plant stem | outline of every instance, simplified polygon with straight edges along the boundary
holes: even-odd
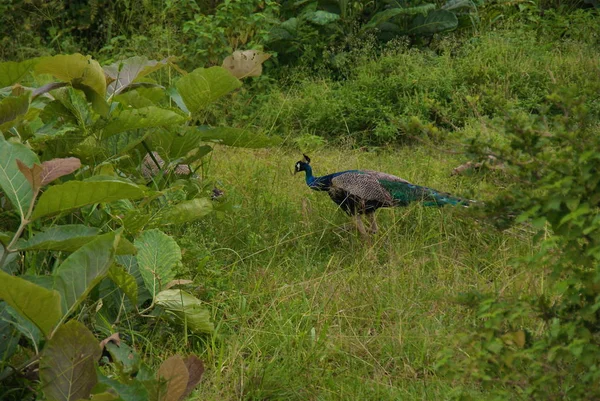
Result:
[[[26,215],[21,217],[21,222],[18,229],[13,237],[11,241],[6,247],[7,252],[14,252],[13,247],[22,234],[25,228],[30,222],[30,217],[32,213],[35,201],[39,193],[39,189],[35,189]],[[6,252],[3,256],[3,260],[6,254]]]
[[[150,148],[145,141],[146,140],[142,140],[142,142],[141,142],[143,146],[159,170],[160,171],[162,172],[162,169],[158,161],[155,157],[152,150]]]

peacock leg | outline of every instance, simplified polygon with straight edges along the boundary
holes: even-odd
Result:
[[[376,222],[375,215],[374,213],[367,213],[367,216],[369,220],[369,232],[372,234],[374,234],[378,232],[378,227]]]
[[[365,237],[368,237],[368,235],[361,218],[361,215],[357,213],[355,216],[356,220],[356,226],[361,235]]]

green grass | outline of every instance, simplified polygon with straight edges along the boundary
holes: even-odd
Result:
[[[185,271],[181,276],[194,279],[201,297],[209,303],[218,332],[213,338],[193,338],[186,346],[183,334],[174,334],[168,342],[154,346],[156,354],[174,349],[198,352],[208,367],[196,399],[217,400],[241,399],[254,400],[355,400],[447,399],[453,384],[435,373],[436,355],[471,324],[469,312],[453,301],[460,292],[475,290],[515,294],[539,289],[541,283],[537,276],[513,269],[511,259],[532,253],[532,243],[526,231],[499,232],[472,219],[464,208],[426,208],[419,205],[378,211],[379,233],[367,244],[356,234],[339,228],[349,220],[325,194],[308,190],[301,176],[292,176],[292,167],[301,155],[276,149],[255,151],[218,148],[213,155],[211,176],[219,178],[228,200],[239,206],[236,211],[188,226],[178,240],[184,252]],[[311,154],[316,175],[352,168],[372,168],[401,176],[413,182],[460,195],[475,196],[489,186],[484,178],[450,177],[449,171],[460,162],[420,147],[376,153],[331,149]]]
[[[572,87],[588,98],[588,106],[594,116],[600,112],[597,96],[600,86],[597,72],[600,68],[599,48],[594,37],[579,36],[578,29],[587,24],[597,24],[597,17],[587,13],[585,19],[573,21],[566,37],[550,41],[547,35],[536,33],[536,26],[517,25],[512,29],[492,30],[468,39],[450,36],[436,44],[436,50],[411,48],[400,42],[391,42],[378,54],[367,44],[351,53],[351,61],[344,68],[346,79],[306,74],[301,69],[289,71],[287,80],[271,86],[266,92],[257,80],[254,85],[245,85],[226,107],[226,114],[219,108],[217,112],[219,122],[236,126],[252,126],[293,141],[302,135],[315,135],[361,146],[414,143],[420,139],[443,140],[450,136],[464,138],[481,134],[481,121],[495,122],[501,127],[508,111],[538,112],[547,97],[560,88]]]

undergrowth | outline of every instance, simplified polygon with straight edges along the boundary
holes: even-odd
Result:
[[[502,233],[473,218],[464,209],[448,208],[438,209],[419,206],[378,211],[381,232],[370,244],[340,227],[349,220],[325,194],[308,190],[302,177],[291,175],[298,153],[279,150],[259,151],[224,150],[214,156],[210,167],[220,172],[221,185],[229,201],[240,206],[237,212],[199,222],[185,229],[180,239],[185,264],[206,300],[212,305],[217,337],[199,347],[206,349],[202,357],[209,367],[197,397],[204,399],[296,400],[315,399],[447,399],[453,384],[436,374],[437,354],[471,323],[455,300],[462,291],[496,291],[506,294],[537,292],[544,281],[537,275],[512,268],[511,260],[533,253],[530,235],[523,227]],[[448,176],[458,159],[438,156],[424,147],[375,153],[344,150],[328,150],[311,154],[317,175],[357,167],[391,172],[414,182],[459,194],[470,194],[489,178],[480,181]],[[181,347],[181,341],[173,337],[171,347]]]

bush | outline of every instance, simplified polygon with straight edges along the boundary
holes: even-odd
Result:
[[[89,56],[74,54],[0,63],[0,86],[9,88],[0,92],[0,216],[3,220],[0,243],[0,393],[18,400],[32,397],[28,371],[39,359],[41,390],[50,399],[88,399],[92,392],[100,397],[109,388],[120,394],[133,391],[148,400],[179,399],[186,391],[186,382],[202,368],[199,360],[178,358],[162,366],[156,375],[141,364],[135,353],[119,340],[116,330],[134,331],[148,323],[148,317],[183,323],[186,342],[188,333],[213,333],[209,310],[191,293],[173,287],[192,283],[175,279],[181,264],[182,252],[174,238],[162,231],[197,220],[215,211],[223,212],[224,206],[209,199],[212,187],[203,170],[203,179],[194,173],[203,166],[211,147],[206,142],[216,142],[235,146],[262,147],[272,142],[269,138],[228,127],[195,126],[204,122],[202,114],[206,106],[242,85],[225,67],[199,68],[179,78],[168,91],[175,106],[169,107],[165,88],[153,82],[149,74],[172,65],[170,60],[158,61],[135,57],[103,67]],[[116,372],[97,371],[102,346],[107,348]],[[116,346],[100,345],[91,330],[105,334]],[[181,379],[176,389],[160,387],[161,378]]]
[[[593,400],[600,398],[600,371],[597,366],[600,355],[600,240],[600,130],[578,89],[550,94],[538,115],[530,116],[520,112],[511,113],[506,125],[507,141],[504,146],[475,142],[474,151],[482,156],[491,154],[504,163],[507,181],[513,183],[487,206],[497,223],[506,224],[528,222],[536,231],[541,247],[537,254],[519,264],[519,268],[537,272],[548,279],[537,295],[509,298],[500,294],[467,294],[462,297],[462,303],[471,307],[474,319],[473,331],[461,337],[452,349],[448,349],[440,363],[451,377],[465,384],[475,380],[498,399],[517,398],[556,400],[562,399]]]

